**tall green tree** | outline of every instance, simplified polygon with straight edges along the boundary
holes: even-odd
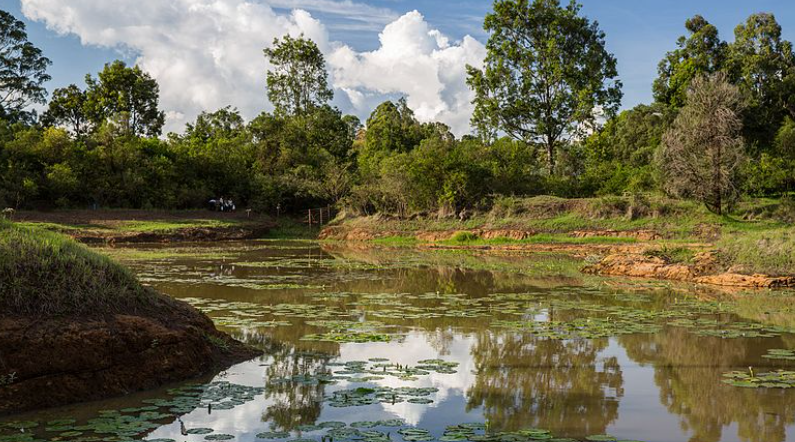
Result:
[[[727,56],[727,43],[721,40],[717,28],[700,15],[696,15],[686,21],[685,26],[691,35],[680,37],[677,42],[677,49],[668,52],[658,66],[658,78],[654,81],[653,90],[655,101],[677,108],[684,106],[686,102],[687,94],[691,82],[699,76],[711,74],[720,71],[725,67]]]
[[[67,127],[78,138],[88,133],[90,124],[86,111],[87,100],[86,93],[77,86],[73,84],[65,88],[59,88],[53,91],[52,98],[49,104],[48,109],[42,117],[42,121],[48,125],[57,125]]]
[[[30,114],[24,110],[32,103],[44,103],[47,95],[46,90],[43,85],[52,78],[46,73],[51,61],[43,55],[41,50],[28,41],[25,24],[6,11],[0,10],[0,117],[16,119],[24,118]]]
[[[495,0],[494,11],[486,16],[484,27],[490,34],[484,71],[468,66],[468,84],[476,93],[473,123],[482,132],[494,127],[525,143],[540,143],[546,150],[548,172],[555,173],[556,151],[562,142],[580,132],[586,123],[594,123],[596,107],[601,107],[610,115],[618,109],[621,97],[621,84],[617,79],[616,59],[606,50],[604,33],[599,29],[598,23],[580,15],[581,5],[573,1],[563,8],[558,0]]]
[[[408,106],[404,98],[397,102],[387,101],[381,104],[375,109],[367,120],[363,146],[358,158],[360,168],[365,176],[379,173],[381,161],[393,153],[403,153],[411,151],[418,146],[424,137],[422,125],[417,121],[412,110]]]
[[[782,39],[782,29],[773,14],[765,13],[758,13],[750,16],[745,23],[738,25],[735,30],[735,40],[729,47],[728,71],[733,82],[739,86],[746,99],[746,109],[744,113],[744,131],[747,140],[764,148],[772,147],[773,140],[787,113],[787,99],[792,91],[787,90],[785,78],[795,74],[795,56],[791,42]]]
[[[123,131],[134,136],[160,136],[165,119],[165,113],[158,109],[159,95],[159,87],[156,81],[138,66],[128,67],[123,61],[117,61],[107,64],[95,80],[90,74],[86,76],[87,89],[86,94],[86,107],[89,118],[97,127],[109,121],[113,121],[122,126]]]
[[[267,74],[268,98],[275,107],[276,113],[293,116],[306,114],[328,102],[333,98],[333,92],[328,85],[328,76],[323,55],[315,43],[311,40],[302,37],[296,38],[287,35],[282,39],[275,39],[272,47],[263,51],[273,67]]]

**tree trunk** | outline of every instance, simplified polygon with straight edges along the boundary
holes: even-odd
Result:
[[[546,147],[547,151],[548,171],[550,176],[554,175],[556,163],[555,152],[555,142],[549,142]]]
[[[720,180],[721,172],[721,149],[719,146],[716,150],[713,160],[713,198],[716,214],[722,215],[722,201],[721,178]]]

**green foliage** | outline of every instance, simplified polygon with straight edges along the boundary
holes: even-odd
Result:
[[[147,73],[143,71],[137,66],[130,68],[123,62],[118,60],[106,65],[95,80],[91,75],[86,75],[86,88],[85,109],[89,120],[97,127],[108,124],[118,127],[121,132],[135,136],[158,136],[161,132],[165,119],[165,113],[158,109],[159,87],[156,81]]]
[[[327,73],[323,56],[316,44],[312,41],[301,37],[296,39],[286,35],[282,40],[275,39],[272,47],[264,50],[265,55],[274,69],[267,73],[268,97],[271,103],[275,106],[277,115],[297,116],[306,114],[330,101],[333,97],[333,92],[328,86]]]
[[[686,21],[685,26],[690,35],[680,37],[677,42],[677,49],[667,53],[664,59],[659,63],[658,70],[659,77],[654,81],[653,89],[655,101],[659,103],[677,108],[684,106],[687,100],[687,92],[692,81],[699,76],[712,74],[722,70],[725,66],[727,55],[727,44],[719,38],[718,29],[699,14]]]
[[[456,243],[466,243],[475,241],[480,239],[478,235],[470,232],[461,231],[454,234],[450,241]]]
[[[362,148],[358,154],[359,166],[364,176],[378,174],[381,163],[385,158],[394,153],[406,153],[417,147],[424,138],[421,124],[416,119],[413,112],[408,106],[405,99],[401,99],[397,104],[389,101],[380,104],[373,112],[367,121],[367,127]]]
[[[583,181],[588,193],[592,192],[598,195],[619,194],[626,191],[635,192],[651,191],[657,188],[656,171],[652,163],[660,145],[663,133],[671,124],[676,114],[666,105],[655,104],[650,106],[640,105],[630,110],[624,111],[615,118],[608,121],[605,126],[587,139],[584,144],[586,160]]]
[[[45,72],[52,62],[42,55],[42,51],[29,42],[24,23],[6,11],[0,10],[0,118],[5,118],[17,121],[30,118],[30,112],[25,108],[34,103],[45,104],[46,91],[44,84],[52,78]]]
[[[86,93],[77,86],[73,84],[65,88],[59,88],[53,91],[53,95],[49,105],[48,109],[42,117],[42,122],[46,125],[56,125],[68,127],[75,136],[79,138],[89,132],[90,123],[87,114],[87,100]]]
[[[782,39],[782,28],[771,13],[757,13],[751,15],[745,23],[738,25],[735,31],[735,40],[729,47],[728,71],[733,80],[740,88],[746,99],[746,109],[744,115],[744,135],[751,144],[764,151],[769,149],[779,127],[787,114],[786,101],[792,91],[785,87],[787,77],[795,75],[795,56],[791,42]]]
[[[224,196],[244,207],[267,213],[304,213],[307,208],[336,204],[354,214],[436,215],[450,220],[498,206],[516,196],[553,195],[566,198],[635,195],[632,203],[604,197],[591,213],[619,213],[629,221],[660,209],[640,196],[666,191],[689,199],[709,186],[691,182],[674,193],[670,183],[694,174],[671,172],[671,164],[684,157],[662,148],[663,133],[694,118],[687,116],[687,95],[696,77],[721,71],[741,91],[743,134],[747,137],[749,161],[720,168],[729,179],[718,180],[734,189],[720,198],[734,202],[741,191],[753,196],[785,195],[795,186],[795,56],[778,23],[771,14],[755,14],[735,29],[735,41],[729,45],[720,39],[716,28],[699,15],[685,22],[689,32],[661,62],[654,86],[655,104],[637,106],[614,116],[621,96],[615,58],[605,50],[605,36],[596,23],[581,15],[581,6],[574,1],[562,6],[560,0],[496,0],[484,26],[490,34],[484,70],[469,68],[468,82],[476,94],[472,123],[479,135],[457,139],[443,123],[418,121],[405,98],[380,104],[363,125],[357,117],[344,115],[326,103],[333,98],[322,53],[312,40],[286,36],[264,51],[273,69],[268,73],[268,97],[276,109],[247,122],[233,106],[203,113],[182,132],[159,138],[165,116],[158,107],[159,86],[146,72],[118,61],[107,64],[97,77],[87,76],[85,90],[75,85],[56,89],[38,128],[22,117],[9,115],[10,104],[0,116],[0,205],[18,208],[114,207],[180,209],[204,207],[209,199]],[[22,103],[42,102],[48,62],[26,39],[23,24],[4,12],[0,16],[0,39],[9,45],[0,54],[0,63],[25,63],[15,82],[2,83],[27,90],[10,94]],[[715,113],[705,112],[694,135],[717,125]],[[712,150],[701,147],[689,151],[703,165]],[[596,109],[603,110],[607,120],[596,118]],[[564,216],[557,223],[579,222]]]
[[[525,143],[541,143],[546,150],[548,171],[553,174],[557,159],[556,151],[566,138],[580,132],[586,124],[595,122],[594,108],[601,107],[609,116],[617,110],[621,97],[615,58],[605,49],[605,36],[596,23],[580,15],[581,6],[573,1],[563,8],[558,0],[497,0],[494,4],[494,11],[486,16],[484,27],[490,34],[484,71],[468,66],[469,78],[468,83],[476,94],[473,124],[481,134],[494,134],[498,129]]]

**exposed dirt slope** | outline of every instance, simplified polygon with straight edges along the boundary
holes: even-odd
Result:
[[[691,263],[669,263],[661,258],[629,253],[608,255],[598,263],[584,268],[582,272],[607,276],[621,276],[672,280],[729,287],[760,288],[795,288],[795,277],[775,277],[764,275],[746,275],[723,271],[712,253],[707,252],[697,254]]]
[[[158,314],[119,314],[93,318],[57,317],[49,318],[0,316],[0,415],[122,395],[135,391],[152,388],[171,382],[189,379],[257,356],[260,352],[247,346],[216,330],[210,319],[185,303],[169,300]]]

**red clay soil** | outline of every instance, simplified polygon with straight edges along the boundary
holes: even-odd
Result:
[[[210,319],[187,304],[171,301],[167,309],[155,315],[117,315],[95,318],[48,318],[0,316],[0,394],[0,414],[10,414],[24,411],[106,398],[157,387],[169,383],[193,378],[256,357],[261,351],[249,347],[216,330]]]
[[[625,253],[608,255],[601,262],[584,268],[583,273],[612,276],[635,277],[649,279],[661,279],[739,288],[795,288],[795,277],[775,277],[764,275],[745,275],[721,271],[720,267],[713,254],[707,252],[696,255],[692,263],[687,264],[679,263],[669,263],[658,257],[651,257],[640,254]]]

